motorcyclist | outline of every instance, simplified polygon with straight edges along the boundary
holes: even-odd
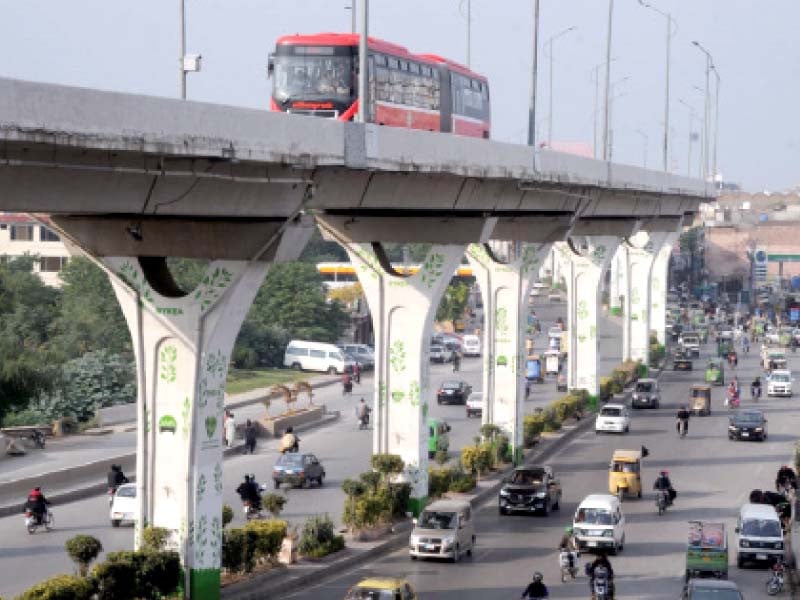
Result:
[[[591,564],[587,563],[586,572],[590,579],[590,589],[593,596],[594,594],[595,570],[601,566],[606,568],[608,578],[610,597],[614,598],[614,574],[610,562],[604,553],[600,553]]]
[[[244,482],[237,487],[236,492],[240,497],[242,503],[249,503],[252,508],[257,512],[261,510],[261,500],[258,487],[251,475],[244,475]]]
[[[760,398],[761,394],[761,384],[760,377],[757,375],[751,384],[751,397],[756,398]]]
[[[667,504],[671,505],[676,494],[669,477],[669,474],[667,470],[662,470],[652,486],[654,490],[667,492]]]
[[[685,405],[681,405],[678,412],[676,416],[676,427],[680,433],[681,426],[685,427],[685,432],[688,433],[688,422],[691,415],[690,414]]]
[[[356,409],[356,414],[360,425],[368,425],[370,409],[366,403],[364,398],[361,398],[359,403]]]
[[[299,438],[294,433],[292,427],[288,427],[285,431],[280,443],[279,450],[281,453],[292,452],[298,452],[299,448]]]
[[[342,385],[343,395],[351,394],[353,385],[351,377],[349,373],[344,373],[342,376]]]
[[[783,487],[790,487],[796,490],[797,488],[797,478],[794,470],[790,467],[786,465],[782,465],[780,469],[778,470],[776,478],[776,488],[779,492]]]
[[[575,565],[575,560],[579,549],[574,534],[572,526],[567,526],[565,529],[559,544],[559,550],[567,552],[569,556],[569,566],[571,570]]]
[[[550,597],[547,587],[543,582],[543,575],[539,572],[535,572],[533,575],[532,581],[525,589],[521,597],[522,600],[539,600]]]
[[[41,523],[50,503],[41,491],[41,487],[34,487],[29,494],[25,505],[25,509],[31,512],[36,519],[37,523]]]
[[[116,464],[112,464],[107,475],[108,488],[115,491],[120,486],[128,482],[128,478],[124,474],[121,468],[121,465]]]

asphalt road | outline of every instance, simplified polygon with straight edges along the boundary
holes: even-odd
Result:
[[[25,530],[22,516],[0,518],[0,597],[13,596],[40,580],[58,573],[73,571],[73,566],[64,552],[64,541],[80,532],[100,538],[106,552],[131,549],[133,545],[133,526],[112,529],[108,520],[108,503],[104,495],[52,508],[57,526],[52,532],[40,531],[31,536]],[[342,412],[342,419],[336,423],[301,435],[301,450],[315,453],[323,463],[327,474],[323,488],[287,489],[288,501],[282,516],[295,523],[302,523],[309,515],[327,512],[338,523],[344,498],[340,485],[343,480],[367,469],[372,445],[372,431],[358,431],[353,408],[360,397],[372,398],[372,378],[364,377],[351,396],[343,397],[337,385],[315,391],[315,401]],[[451,424],[451,456],[455,458],[460,448],[471,443],[479,431],[480,418],[467,419],[463,405],[436,405],[435,390],[442,381],[455,377],[465,379],[476,391],[481,389],[481,358],[464,358],[460,373],[453,374],[451,365],[431,365],[430,415],[443,418]],[[239,500],[234,491],[245,473],[255,473],[259,481],[271,485],[270,474],[276,455],[277,441],[260,442],[256,455],[231,457],[225,461],[224,501],[235,508],[235,523],[242,523]],[[605,373],[619,362],[619,328],[607,321],[601,325],[602,368]],[[534,341],[537,351],[545,344],[547,327],[565,313],[564,303],[536,305],[536,310],[543,323],[543,334]],[[526,404],[527,413],[557,397],[553,380],[535,387]],[[235,411],[239,420],[255,415],[264,408],[257,405]],[[32,561],[36,563],[36,569],[31,568]]]
[[[692,417],[688,438],[678,440],[674,428],[674,415],[690,384],[701,380],[705,360],[696,360],[692,373],[666,372],[662,378],[663,392],[662,409],[635,412],[631,433],[624,436],[582,434],[550,463],[561,478],[564,494],[561,510],[547,517],[499,516],[495,498],[483,503],[476,515],[478,546],[473,556],[456,565],[430,561],[412,562],[404,549],[290,597],[294,600],[340,600],[350,586],[367,575],[406,576],[424,600],[484,600],[517,598],[535,570],[543,572],[552,598],[588,598],[588,581],[583,575],[563,585],[560,581],[556,547],[580,500],[588,494],[607,491],[607,465],[614,449],[648,447],[651,453],[643,465],[644,497],[623,502],[627,519],[625,551],[611,560],[617,575],[618,598],[677,599],[681,593],[687,523],[689,519],[721,519],[728,525],[729,543],[735,547],[734,529],[737,510],[754,487],[771,489],[777,467],[788,461],[800,427],[800,417],[796,409],[797,399],[763,399],[758,406],[766,411],[769,421],[769,439],[765,442],[733,442],[726,439],[727,411],[722,407],[723,389],[715,387],[711,417]],[[765,598],[764,584],[768,577],[766,569],[737,569],[733,549],[730,553],[730,578],[739,584],[747,599]],[[665,516],[658,517],[650,487],[660,469],[667,468],[680,495]],[[749,384],[757,370],[754,354],[741,361],[737,373],[741,381]],[[797,368],[800,363],[792,354],[789,366]],[[712,347],[706,345],[702,358],[706,358]],[[581,565],[592,557],[583,554]]]

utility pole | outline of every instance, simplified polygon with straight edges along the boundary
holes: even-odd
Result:
[[[647,155],[648,137],[646,133],[639,129],[635,130],[643,139],[643,168],[647,169]]]
[[[685,106],[688,110],[688,129],[687,146],[688,150],[687,163],[687,177],[691,177],[691,168],[692,146],[692,125],[695,112],[692,106],[679,97],[678,102]]]
[[[610,82],[611,60],[613,11],[614,0],[609,0],[608,11],[607,41],[606,48],[606,66],[604,116],[603,145],[603,161],[609,160],[609,119],[610,97]]]
[[[351,0],[351,33],[355,34],[357,30],[357,11],[356,13],[357,0]]]
[[[720,83],[721,79],[718,70],[715,65],[711,65],[716,77],[715,99],[714,118],[714,133],[713,152],[712,175],[716,184],[716,178],[718,174],[717,167],[718,138],[719,130],[719,101]]]
[[[471,68],[471,0],[467,0],[467,40],[466,61],[466,65]]]
[[[186,100],[186,73],[184,61],[186,53],[186,29],[185,0],[179,0],[179,8],[180,12],[179,17],[180,54],[179,61],[180,73],[179,86],[181,99]]]
[[[538,43],[539,17],[540,0],[534,0],[533,8],[532,47],[532,71],[530,91],[529,113],[528,134],[528,145],[535,148],[536,144],[536,116],[537,94]]]
[[[368,94],[367,84],[368,76],[367,72],[368,44],[368,8],[369,0],[360,0],[357,5],[361,31],[359,42],[359,65],[358,98],[359,103],[358,114],[358,119],[360,123],[365,123],[367,119]]]
[[[548,146],[552,148],[552,135],[554,118],[553,117],[553,75],[554,69],[553,46],[554,41],[559,38],[574,30],[576,26],[572,26],[547,39],[547,44],[549,55],[549,91],[548,136]]]
[[[710,112],[711,108],[710,95],[710,73],[714,65],[713,57],[708,50],[697,41],[691,43],[698,48],[706,56],[705,85],[704,122],[705,137],[703,145],[703,176],[704,180],[708,180],[710,155],[709,149],[710,145]]]

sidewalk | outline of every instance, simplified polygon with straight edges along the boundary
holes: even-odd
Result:
[[[17,506],[33,485],[42,485],[47,491],[47,495],[55,499],[60,497],[61,501],[74,500],[105,490],[105,475],[111,463],[119,463],[128,475],[135,473],[136,455],[136,423],[127,423],[78,435],[72,435],[62,438],[49,438],[44,450],[31,450],[25,456],[0,458],[0,517],[18,512]],[[225,407],[236,412],[238,422],[264,415],[262,399],[270,395],[269,388],[260,388],[248,392],[226,396]],[[339,383],[339,377],[320,376],[309,379],[314,390]],[[326,423],[334,419],[325,419]]]

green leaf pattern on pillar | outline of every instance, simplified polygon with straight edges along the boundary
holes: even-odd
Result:
[[[224,375],[227,365],[227,358],[220,349],[215,352],[208,353],[206,364],[206,372],[213,377],[220,378]]]
[[[130,287],[138,293],[140,306],[144,306],[142,300],[153,303],[153,296],[149,285],[143,275],[140,275],[139,269],[132,264],[129,260],[122,264],[117,272],[118,276]]]
[[[204,496],[206,489],[207,482],[204,474],[201,474],[199,478],[197,483],[196,494],[196,500],[197,504],[200,504]]]
[[[538,251],[539,247],[528,244],[524,248],[521,260],[521,274],[525,275],[533,269],[539,264]]]
[[[419,405],[420,391],[420,387],[418,381],[412,381],[409,387],[409,392],[408,394],[410,402],[413,407],[417,407]]]
[[[591,252],[591,260],[596,264],[602,263],[605,259],[607,248],[603,245],[597,245]]]
[[[222,479],[223,474],[221,465],[218,461],[214,468],[214,487],[217,495],[221,495],[223,490],[223,486]]]
[[[389,352],[389,359],[392,370],[395,373],[403,373],[406,369],[406,354],[404,344],[402,341],[398,340],[391,344]]]
[[[195,301],[200,301],[201,311],[205,312],[209,307],[213,305],[232,281],[232,273],[223,267],[216,267],[204,277],[193,296]]]
[[[582,321],[587,319],[589,315],[588,306],[586,300],[581,300],[578,304],[577,311],[577,315],[578,319]]]
[[[359,271],[364,274],[368,274],[373,279],[378,279],[378,274],[383,272],[382,268],[377,258],[373,252],[364,249],[357,245],[353,245],[351,248],[354,252],[363,262],[357,266]]]
[[[189,431],[190,427],[191,413],[191,403],[190,399],[187,395],[184,400],[182,411],[182,424],[183,422],[182,430],[183,436],[185,440],[188,439]]]
[[[217,564],[219,557],[219,552],[221,545],[221,540],[222,536],[221,531],[221,518],[216,516],[212,518],[209,544],[212,552],[212,563]]]
[[[596,339],[597,333],[597,329],[596,325],[591,325],[593,326],[590,326],[589,338],[592,340]]]
[[[208,521],[206,515],[201,515],[198,521],[195,530],[195,559],[199,564],[203,564],[205,556],[205,549],[208,544]]]
[[[473,243],[468,246],[468,252],[471,257],[485,266],[488,266],[492,261],[485,248],[483,244]]]
[[[638,287],[637,285],[637,287],[633,287],[631,291],[631,304],[634,305],[638,305],[641,301],[640,291]]]
[[[430,290],[442,274],[442,270],[444,261],[444,255],[437,252],[432,252],[427,257],[421,268],[421,280]]]
[[[495,335],[496,339],[506,337],[509,333],[508,315],[505,307],[497,307],[495,314]]]
[[[378,398],[380,407],[385,407],[387,403],[388,394],[388,390],[387,386],[385,382],[381,381],[379,384],[379,391]]]
[[[169,345],[164,348],[160,351],[160,379],[168,383],[173,383],[176,379],[177,373],[175,364],[177,359],[177,347]]]
[[[429,406],[427,402],[423,402],[422,405],[421,410],[423,419],[426,420],[428,416],[429,408]]]

